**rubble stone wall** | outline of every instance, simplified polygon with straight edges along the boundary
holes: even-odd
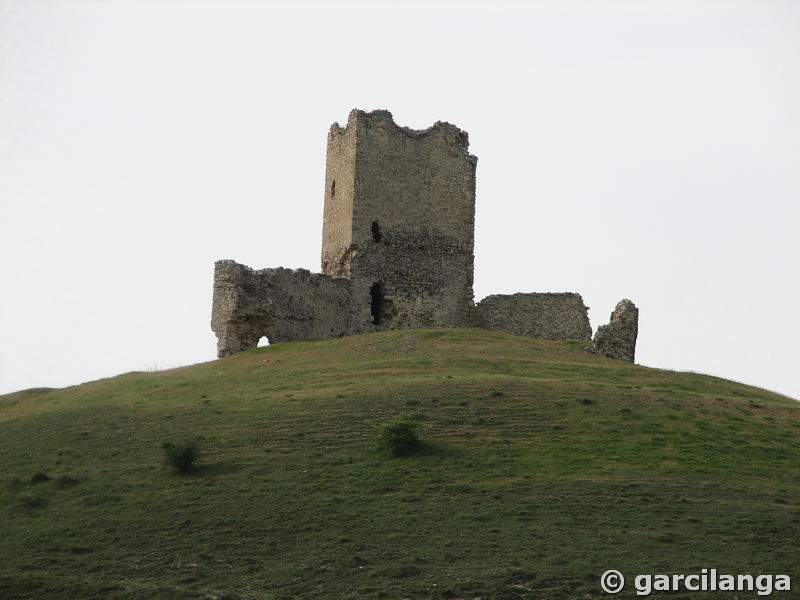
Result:
[[[271,343],[308,339],[320,339],[337,337],[369,330],[369,300],[358,302],[354,299],[355,289],[351,281],[312,273],[303,269],[292,270],[281,268],[256,270],[228,260],[215,263],[214,290],[212,313],[212,328],[218,337],[217,350],[220,357],[256,347],[261,337],[266,336]]]
[[[476,308],[476,324],[487,329],[510,333],[516,335],[555,340],[591,340],[592,331],[588,317],[588,310],[579,293],[518,293],[511,295],[491,295],[481,301]]]
[[[599,327],[594,338],[594,351],[607,357],[625,360],[633,362],[635,357],[635,350],[638,333],[638,309],[629,299],[623,299],[616,306],[611,315],[609,324]]]

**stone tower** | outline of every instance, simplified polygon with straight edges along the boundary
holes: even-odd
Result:
[[[473,305],[473,263],[476,157],[468,153],[468,134],[449,123],[438,122],[426,130],[418,131],[396,125],[389,111],[381,110],[368,113],[353,109],[345,129],[333,123],[328,135],[322,246],[322,272],[330,276],[348,278],[353,282],[355,296],[365,298],[369,304],[372,324],[385,327],[448,327],[468,325]]]

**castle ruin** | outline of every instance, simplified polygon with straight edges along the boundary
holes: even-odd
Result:
[[[428,129],[418,131],[396,125],[389,111],[351,111],[345,129],[334,123],[328,134],[322,241],[322,274],[279,268],[255,270],[227,259],[215,263],[212,323],[219,358],[255,347],[264,335],[272,343],[308,339],[321,339],[389,329],[478,326],[513,334],[556,340],[587,340],[590,351],[633,362],[637,335],[638,309],[628,300],[620,301],[608,326],[600,327],[593,345],[587,309],[578,293],[528,293],[489,296],[476,305],[473,301],[473,265],[476,157],[468,153],[468,134],[450,123],[438,122]]]

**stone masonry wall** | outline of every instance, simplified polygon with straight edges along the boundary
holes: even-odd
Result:
[[[256,270],[229,260],[215,262],[212,327],[218,338],[217,348],[219,357],[256,347],[261,337],[266,336],[271,343],[296,340],[330,338],[369,330],[369,301],[355,302],[353,282],[313,273],[303,269],[292,270],[283,268]]]
[[[482,300],[476,307],[476,319],[479,326],[489,329],[524,336],[556,340],[591,340],[592,333],[587,310],[579,293],[519,293],[511,295],[491,295]]]

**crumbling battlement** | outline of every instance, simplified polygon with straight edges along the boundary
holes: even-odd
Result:
[[[592,340],[586,308],[578,293],[491,295],[476,306],[473,302],[473,266],[476,156],[469,154],[468,133],[442,121],[421,132],[396,125],[389,111],[351,111],[345,128],[333,123],[328,134],[321,258],[322,274],[279,268],[256,271],[229,260],[216,262],[211,326],[218,338],[218,357],[255,347],[263,335],[272,343],[315,338],[327,338],[386,329],[478,326],[519,335],[559,340]],[[633,360],[638,311],[625,310],[595,337],[598,353]]]
[[[591,340],[592,332],[588,316],[588,310],[579,293],[518,293],[511,295],[492,295],[485,298],[476,306],[477,324],[483,328],[510,333],[516,335],[555,340]]]

